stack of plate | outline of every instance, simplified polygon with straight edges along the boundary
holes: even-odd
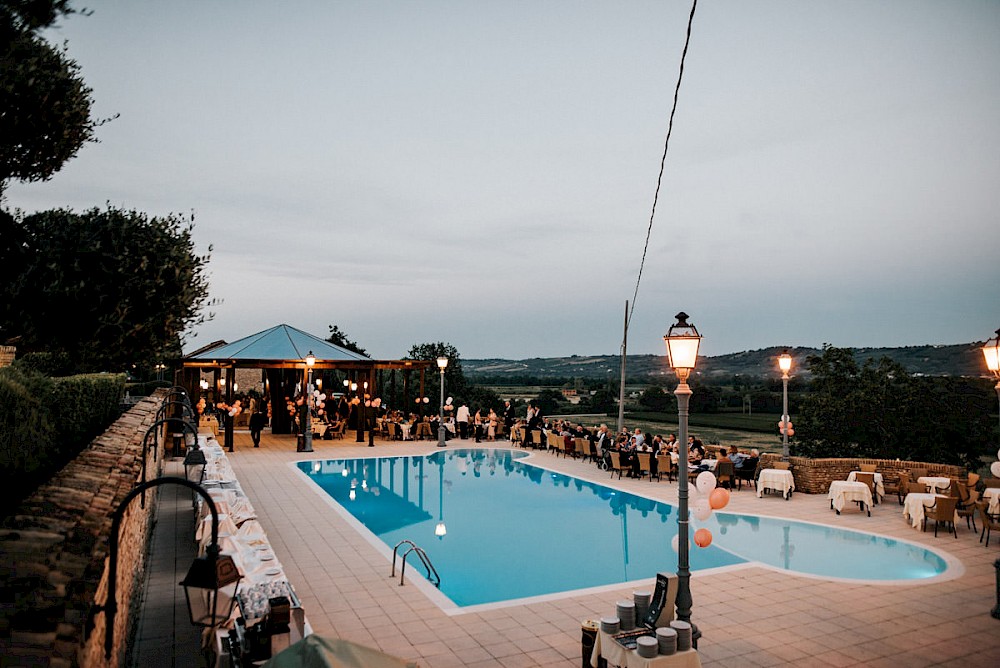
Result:
[[[677,633],[672,627],[661,627],[656,629],[656,636],[658,643],[658,652],[662,655],[671,655],[675,653],[677,649]]]
[[[619,632],[620,628],[620,619],[616,617],[602,617],[600,621],[600,627],[602,632],[609,634],[615,634]]]
[[[617,615],[621,622],[621,629],[626,631],[634,629],[636,625],[636,607],[634,601],[625,600],[621,600],[616,602],[616,609]]]
[[[633,591],[633,599],[636,610],[636,616],[637,624],[642,624],[648,612],[652,596],[651,592],[645,591]]]
[[[651,636],[646,635],[636,638],[636,651],[639,656],[648,659],[657,657],[658,651],[658,639]]]
[[[677,651],[686,651],[691,649],[692,645],[692,631],[690,623],[679,620],[670,621],[670,627],[676,631],[677,635]]]

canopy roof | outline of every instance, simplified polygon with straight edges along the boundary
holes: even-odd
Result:
[[[194,352],[182,359],[184,367],[215,367],[300,368],[304,366],[306,356],[311,352],[316,358],[315,368],[383,368],[428,368],[432,362],[420,360],[376,360],[334,344],[286,324],[281,324],[230,343],[221,341]]]

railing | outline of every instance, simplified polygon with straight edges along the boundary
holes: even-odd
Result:
[[[395,545],[393,552],[392,570],[390,576],[394,578],[395,574],[396,559],[400,546],[405,544],[410,547],[403,553],[400,572],[400,586],[404,585],[404,578],[407,559],[408,555],[412,552],[416,553],[423,565],[427,574],[427,578],[435,587],[440,588],[440,577],[431,562],[425,551],[410,540],[404,539]]]

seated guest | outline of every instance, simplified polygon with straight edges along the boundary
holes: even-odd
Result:
[[[728,458],[734,463],[734,469],[742,469],[745,461],[748,457],[748,455],[739,452],[737,447],[734,444],[729,447]]]

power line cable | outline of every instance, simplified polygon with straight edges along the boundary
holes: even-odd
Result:
[[[626,322],[626,331],[635,309],[638,291],[646,257],[664,172],[669,143],[672,132],[674,118],[678,104],[679,93],[684,71],[684,65],[690,41],[693,21],[698,0],[693,0],[688,22],[685,41],[680,62],[679,71],[674,93],[673,103],[669,118],[668,125],[654,197],[643,251],[633,297]]]

